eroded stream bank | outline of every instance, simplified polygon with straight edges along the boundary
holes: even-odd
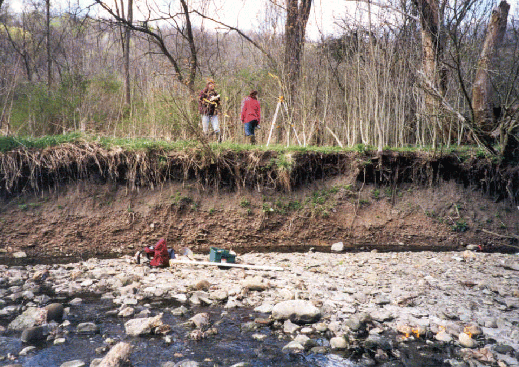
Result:
[[[220,151],[207,154],[199,150],[174,152],[161,150],[127,151],[119,148],[105,149],[92,142],[58,146],[42,150],[18,150],[0,154],[0,257],[13,258],[13,254],[22,251],[30,258],[81,258],[128,255],[165,237],[171,247],[188,247],[197,252],[208,252],[210,246],[233,249],[240,253],[251,251],[329,251],[331,243],[343,241],[349,251],[379,250],[384,251],[456,250],[472,244],[484,251],[514,252],[518,249],[519,229],[519,168],[469,154],[370,152],[334,152]]]
[[[93,259],[64,265],[2,266],[0,280],[2,306],[1,311],[2,337],[1,364],[18,363],[31,367],[44,359],[48,366],[59,366],[74,358],[90,366],[95,358],[102,358],[111,346],[119,342],[127,342],[135,348],[129,359],[136,366],[162,365],[188,362],[192,365],[313,366],[519,366],[519,278],[518,255],[465,251],[461,252],[384,253],[372,252],[349,253],[245,254],[238,257],[239,262],[279,266],[283,271],[264,271],[183,265],[160,269],[134,264],[130,257],[102,260]],[[48,341],[31,350],[19,341],[20,336],[30,325],[20,320],[31,321],[30,307],[40,308],[52,302],[61,302],[66,309],[64,319],[49,328]],[[73,358],[64,346],[77,346],[81,352]],[[52,289],[53,299],[43,296],[44,289]],[[99,296],[92,307],[92,297],[85,297],[85,292]],[[206,255],[198,255],[197,260],[206,260]],[[146,346],[153,353],[142,354]]]

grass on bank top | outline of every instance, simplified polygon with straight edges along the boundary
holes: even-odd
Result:
[[[170,151],[190,149],[194,149],[200,146],[199,142],[195,140],[173,142],[148,138],[124,138],[92,136],[77,132],[69,134],[35,137],[0,136],[0,152],[6,152],[22,147],[28,149],[42,149],[67,143],[74,143],[83,141],[96,143],[106,149],[121,148],[129,150],[163,150]],[[343,152],[355,152],[366,154],[376,151],[376,147],[362,144],[343,148],[336,146],[309,146],[305,147],[296,145],[288,146],[279,144],[265,145],[254,145],[229,142],[210,143],[210,147],[216,152],[230,150],[239,152],[252,150],[271,151],[280,153],[297,152],[303,153],[308,152],[316,152],[325,154]],[[452,146],[436,148],[435,152],[444,154],[456,153],[464,155],[474,155],[481,159],[488,156],[484,150],[475,146]],[[407,147],[385,147],[384,151],[405,152],[434,152],[431,146],[421,147],[409,146]]]

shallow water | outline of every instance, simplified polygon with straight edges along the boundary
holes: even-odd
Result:
[[[111,301],[97,297],[82,295],[84,302],[78,306],[71,306],[71,311],[67,318],[72,324],[65,329],[70,332],[65,335],[66,343],[61,345],[53,345],[51,341],[42,344],[26,356],[20,356],[14,361],[1,361],[0,366],[12,363],[21,363],[24,367],[59,366],[67,361],[79,359],[89,364],[94,358],[101,358],[104,354],[96,356],[95,349],[107,345],[103,342],[109,337],[117,341],[130,342],[134,347],[130,360],[135,367],[158,366],[167,361],[177,362],[184,359],[196,360],[203,366],[230,366],[244,361],[255,367],[272,366],[330,366],[356,366],[358,365],[338,355],[294,355],[285,353],[280,350],[290,341],[287,337],[280,341],[277,335],[267,327],[252,331],[241,331],[241,325],[263,315],[243,309],[229,311],[211,307],[191,309],[189,314],[184,317],[172,316],[169,307],[157,304],[151,305],[152,315],[164,312],[163,321],[172,327],[170,335],[174,341],[170,344],[166,343],[163,337],[156,335],[141,337],[127,337],[124,332],[124,323],[129,319],[113,316],[107,316],[105,312],[117,308]],[[188,318],[199,312],[207,312],[211,314],[211,322],[217,324],[218,334],[199,341],[190,340],[187,334],[194,329],[185,324]],[[10,333],[0,339],[0,355],[4,356],[10,353],[16,355],[26,346],[20,340],[21,333]],[[94,322],[100,326],[100,333],[92,335],[80,335],[75,332],[77,325],[83,322]],[[258,341],[251,337],[255,332],[267,335],[266,340]],[[6,326],[10,320],[1,319],[1,324]],[[183,357],[175,356],[179,352]]]

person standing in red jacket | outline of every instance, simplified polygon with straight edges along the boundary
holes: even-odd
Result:
[[[255,130],[259,128],[261,119],[261,110],[260,103],[257,99],[258,92],[254,89],[242,102],[241,116],[241,120],[244,126],[245,135],[249,137],[250,143],[254,145],[256,143],[255,134]]]

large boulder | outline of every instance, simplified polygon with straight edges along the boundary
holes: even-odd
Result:
[[[56,321],[54,322],[60,323],[63,321],[64,307],[62,304],[58,303],[53,303],[51,304],[50,304],[45,307],[46,313],[46,318],[47,322]]]
[[[8,330],[17,331],[22,331],[30,327],[34,326],[41,321],[42,313],[40,308],[34,307],[29,307],[20,315],[13,320],[8,326]]]
[[[133,347],[129,344],[124,342],[120,342],[114,346],[100,362],[97,367],[118,367],[125,366],[129,364],[129,358]]]
[[[301,300],[289,300],[278,303],[274,306],[272,310],[272,317],[276,320],[284,320],[288,319],[295,323],[304,324],[317,322],[321,316],[321,311],[311,303],[307,301]]]
[[[28,344],[36,344],[43,341],[44,340],[46,340],[46,336],[44,332],[44,328],[41,326],[36,326],[34,327],[29,327],[24,330],[23,331],[21,335],[21,341]]]
[[[132,319],[128,321],[124,324],[126,333],[131,336],[136,336],[150,334],[154,331],[154,329],[163,325],[164,325],[162,319],[162,314],[153,317],[147,318],[140,318]]]
[[[332,252],[340,252],[344,251],[345,247],[343,242],[339,242],[332,244],[331,249]]]

